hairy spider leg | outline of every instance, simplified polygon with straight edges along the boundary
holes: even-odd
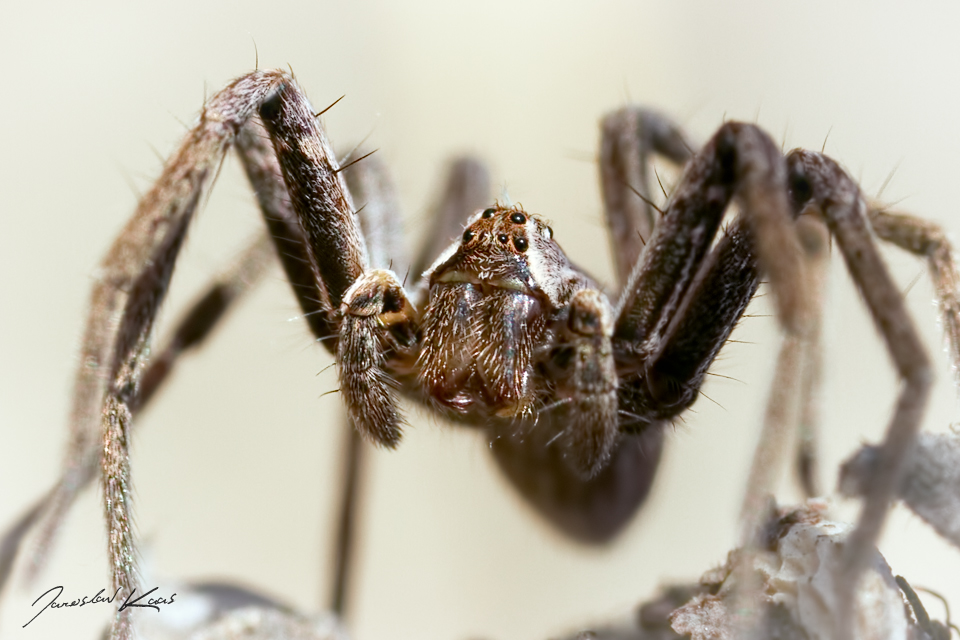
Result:
[[[407,261],[403,244],[402,219],[396,188],[386,168],[377,157],[369,157],[360,162],[351,163],[344,169],[347,185],[354,202],[358,203],[358,218],[369,256],[370,266],[379,269],[395,268],[402,270]],[[363,487],[363,475],[367,460],[366,445],[359,431],[352,426],[349,420],[343,420],[344,456],[341,469],[341,485],[334,543],[334,567],[330,595],[330,608],[341,620],[348,614],[350,589],[356,551],[355,546]]]
[[[393,369],[400,370],[415,357],[418,318],[400,280],[391,270],[369,268],[367,251],[350,196],[331,148],[307,100],[292,78],[286,78],[260,107],[260,114],[273,143],[294,209],[297,213],[306,238],[310,263],[317,281],[326,290],[332,311],[336,312],[340,327],[337,352],[341,396],[354,426],[367,438],[384,446],[393,447],[399,443],[403,419],[399,411],[395,384],[386,371],[388,359]]]
[[[756,254],[767,269],[760,248],[764,234],[773,233],[776,237],[765,244],[783,246],[780,265],[796,263],[796,273],[791,275],[803,293],[802,254],[795,232],[786,192],[786,173],[783,159],[773,141],[756,126],[727,122],[688,165],[641,263],[636,266],[619,301],[614,340],[621,384],[621,404],[649,422],[672,419],[695,401],[703,376],[758,286]],[[742,205],[744,222],[735,222],[706,259],[727,208],[735,194]],[[643,420],[624,429],[643,429]]]
[[[840,576],[836,638],[851,638],[855,589],[870,559],[907,460],[913,450],[932,383],[932,373],[929,359],[903,303],[902,295],[892,281],[871,237],[866,204],[857,186],[835,162],[818,153],[796,150],[787,156],[793,202],[797,210],[810,201],[819,208],[837,242],[851,276],[858,287],[894,362],[902,383],[896,407],[879,454],[878,471],[869,482],[859,519],[845,546]]]
[[[276,248],[276,252],[285,274],[300,307],[304,318],[314,336],[331,354],[335,354],[337,328],[329,297],[322,281],[318,281],[311,266],[307,242],[299,220],[292,206],[277,158],[264,128],[257,119],[252,119],[238,135],[236,145],[239,158],[257,199],[267,227],[267,231]]]
[[[806,273],[809,284],[809,325],[800,345],[800,368],[796,402],[798,409],[796,428],[796,440],[797,444],[794,465],[795,473],[807,498],[822,495],[819,467],[819,451],[823,357],[822,325],[830,260],[829,252],[830,240],[829,232],[820,216],[802,214],[797,221],[797,229],[806,260]],[[768,412],[778,400],[773,393],[768,401]]]
[[[682,168],[699,146],[689,141],[679,125],[660,113],[643,107],[628,106],[606,115],[601,122],[601,139],[599,161],[601,194],[614,257],[618,288],[624,287],[632,270],[639,261],[645,245],[652,238],[660,216],[653,203],[656,197],[650,179],[654,156],[659,156]]]
[[[266,234],[254,240],[240,255],[238,259],[218,276],[190,306],[178,321],[170,337],[155,350],[142,377],[139,393],[130,407],[134,418],[146,407],[174,372],[181,356],[200,347],[234,304],[258,283],[273,258],[274,251]],[[26,577],[28,583],[40,572],[50,554],[60,522],[72,505],[75,496],[97,478],[98,460],[96,455],[87,456],[73,494],[65,501],[60,503],[61,512],[54,510],[54,498],[67,480],[65,472],[47,492],[30,506],[18,520],[5,531],[0,539],[0,593],[5,588],[24,539],[33,531],[39,529],[40,533],[32,551]]]
[[[941,227],[937,224],[906,213],[890,211],[874,203],[868,203],[868,215],[872,229],[879,238],[913,254],[925,258],[934,287],[948,345],[955,376],[960,376],[960,280],[953,254],[953,248]]]
[[[282,77],[278,73],[258,72],[239,78],[207,102],[199,122],[167,164],[157,183],[141,200],[136,211],[107,254],[92,295],[91,308],[83,343],[83,363],[78,373],[71,423],[71,440],[63,489],[53,507],[56,512],[77,493],[88,457],[99,452],[103,482],[105,515],[109,532],[108,550],[114,587],[129,595],[138,585],[133,527],[130,518],[130,475],[127,445],[132,414],[153,323],[164,296],[189,222],[234,138]],[[131,635],[130,608],[117,612],[110,635],[116,640],[127,640]],[[100,425],[100,447],[94,446],[96,427]]]

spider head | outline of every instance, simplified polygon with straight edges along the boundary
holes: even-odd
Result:
[[[431,291],[423,319],[419,377],[429,397],[462,414],[519,418],[532,417],[537,392],[533,381],[534,357],[575,291],[584,287],[588,279],[570,263],[544,220],[517,207],[494,206],[471,215],[461,237],[438,260],[426,275]]]
[[[473,214],[468,221],[460,240],[452,245],[435,264],[428,276],[431,284],[469,282],[487,291],[495,288],[516,291],[544,300],[554,307],[562,305],[572,292],[568,282],[571,275],[571,266],[563,251],[553,238],[553,231],[541,217],[525,212],[521,208],[496,205]]]

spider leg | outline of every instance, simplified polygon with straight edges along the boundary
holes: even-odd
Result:
[[[363,471],[367,464],[366,446],[359,432],[347,423],[343,432],[344,441],[342,445],[343,456],[340,483],[340,499],[337,512],[334,545],[334,570],[330,587],[330,610],[341,620],[345,619],[348,611],[351,580],[353,571],[360,505],[363,488]]]
[[[227,312],[242,296],[256,285],[273,258],[273,250],[267,236],[260,236],[246,248],[236,262],[216,279],[182,316],[172,334],[153,355],[142,377],[139,394],[130,408],[134,417],[148,404],[172,373],[181,356],[200,347]],[[87,457],[74,492],[55,500],[67,484],[65,473],[47,493],[30,507],[23,517],[8,529],[0,543],[0,592],[8,579],[23,539],[36,527],[42,527],[25,575],[28,582],[38,575],[48,557],[61,522],[76,496],[96,478],[98,460],[95,451]]]
[[[872,203],[868,210],[870,225],[878,237],[916,255],[927,259],[930,275],[934,285],[946,336],[949,346],[954,374],[960,377],[960,278],[953,256],[953,249],[942,229],[934,223],[908,214],[889,211]]]
[[[545,364],[550,370],[548,377],[552,380],[557,406],[551,410],[553,422],[565,426],[558,437],[558,443],[568,464],[586,480],[598,474],[610,459],[620,436],[617,390],[618,380],[611,342],[613,330],[613,314],[606,296],[596,289],[581,289],[570,299],[567,321],[561,324],[550,360]]]
[[[235,136],[279,80],[277,73],[256,72],[235,81],[207,102],[199,122],[167,165],[155,186],[148,192],[104,259],[93,293],[74,397],[66,471],[52,508],[59,515],[78,490],[90,458],[97,456],[96,427],[102,424],[99,454],[104,485],[105,514],[110,532],[108,550],[115,585],[123,594],[132,594],[137,584],[132,526],[129,514],[129,465],[127,457],[128,429],[153,320],[162,301],[189,222]],[[130,608],[118,612],[112,631],[113,638],[130,637]]]
[[[335,341],[337,328],[330,300],[322,281],[315,278],[311,265],[306,240],[299,220],[291,205],[278,161],[261,123],[254,117],[237,135],[236,146],[241,163],[256,196],[270,236],[275,246],[281,265],[301,309],[302,314],[315,338],[333,355],[336,351]]]
[[[700,265],[696,278],[690,286],[666,330],[656,353],[645,365],[643,377],[623,375],[627,382],[620,389],[621,403],[658,420],[672,419],[695,401],[709,366],[723,345],[759,286],[760,274],[753,235],[742,215],[726,231],[714,249]],[[623,424],[627,430],[643,429],[643,424]]]
[[[634,269],[618,304],[614,346],[621,381],[621,405],[653,422],[673,418],[695,401],[703,376],[758,286],[757,259],[764,265],[778,294],[782,320],[790,327],[801,326],[801,300],[806,298],[801,249],[791,220],[792,214],[786,195],[786,170],[778,148],[768,136],[752,125],[728,122],[688,164],[682,180],[673,196],[642,261]],[[744,212],[707,257],[727,207],[736,194]],[[643,429],[641,423],[626,429]]]
[[[291,206],[278,160],[261,125],[255,119],[239,136],[238,149],[248,176],[261,203],[261,207],[288,278],[312,332],[327,349],[337,354],[335,318],[324,281],[315,277],[310,260],[310,254],[300,221]],[[381,269],[395,267],[402,269],[406,262],[403,251],[401,221],[395,189],[385,169],[375,156],[353,164],[344,171],[349,192],[360,204],[357,214],[371,265]],[[348,424],[345,434],[343,469],[334,548],[335,566],[331,588],[331,609],[342,617],[346,612],[364,455],[364,450],[357,431]]]
[[[679,128],[662,116],[632,107],[612,114],[604,120],[600,164],[608,223],[617,248],[620,280],[626,280],[635,263],[648,270],[636,269],[622,301],[616,337],[622,343],[629,334],[632,310],[647,313],[649,300],[629,301],[630,293],[650,294],[646,287],[661,285],[666,296],[675,295],[660,308],[664,322],[669,319],[671,306],[678,304],[712,241],[729,200],[738,187],[744,201],[755,200],[761,214],[770,209],[788,223],[786,199],[783,188],[784,173],[780,156],[766,137],[753,128],[730,125],[720,131],[694,168],[688,169],[691,191],[710,188],[710,180],[720,183],[727,179],[725,199],[721,196],[683,220],[684,204],[699,206],[698,195],[680,194],[662,224],[669,226],[652,241],[648,260],[640,260],[644,232],[650,239],[657,224],[648,187],[647,168],[655,151],[679,163],[692,153]],[[571,345],[561,349],[558,355],[573,360],[573,366],[555,366],[556,396],[570,401],[557,409],[572,426],[564,430],[561,445],[576,468],[589,477],[597,473],[612,453],[620,425],[616,396],[618,380],[611,341],[612,325],[600,321],[608,315],[604,310],[571,303],[570,322],[595,327],[587,334],[575,329],[565,338]],[[685,377],[688,372],[679,372],[668,380],[691,380],[698,389],[700,379]],[[764,193],[773,181],[773,193]],[[702,177],[697,171],[717,174]],[[695,358],[702,353],[694,346]],[[579,322],[590,317],[591,323]]]
[[[818,293],[812,301],[809,330],[803,334],[787,333],[783,336],[769,393],[761,432],[755,450],[741,510],[741,545],[744,549],[753,550],[768,513],[769,496],[774,495],[776,474],[782,468],[787,446],[795,433],[800,435],[796,467],[808,497],[816,494],[815,455],[820,364],[820,325],[822,306],[822,290],[828,264],[829,231],[813,210],[807,215],[800,215],[795,225],[803,248],[807,267],[805,271],[811,291]],[[741,582],[748,584],[756,581],[744,574]],[[745,569],[749,564],[745,563],[740,566]]]
[[[952,516],[960,511],[955,505],[960,494],[957,472],[960,448],[954,435],[921,434],[916,450],[898,489],[897,497],[954,545],[960,546],[960,520]],[[950,245],[943,232],[937,225],[906,214],[889,212],[874,204],[870,204],[868,215],[877,236],[917,255],[926,257],[934,284],[956,376],[960,369],[958,357],[958,308],[958,277]],[[864,496],[879,465],[879,446],[866,445],[841,466],[839,489],[845,496]]]
[[[234,265],[218,277],[180,320],[171,338],[154,354],[141,382],[139,392],[130,408],[134,415],[144,407],[168,377],[182,353],[200,347],[231,305],[257,282],[271,260],[270,238],[275,243],[294,289],[313,285],[297,273],[310,272],[302,268],[306,261],[299,224],[291,210],[273,150],[261,140],[266,135],[259,123],[251,119],[241,130],[236,142],[249,179],[256,193],[271,234],[257,239],[244,251]],[[87,452],[78,454],[77,436],[73,435],[65,471],[50,493],[34,505],[34,525],[42,528],[26,571],[28,583],[40,572],[62,522],[79,492],[94,478],[99,456],[96,440],[87,438]],[[91,387],[93,383],[88,370],[82,368],[78,373],[77,391]],[[306,314],[319,297],[315,294],[298,296]],[[89,393],[75,398],[73,416],[80,416],[80,406],[90,401]],[[317,334],[317,320],[326,323],[326,316],[307,313],[307,319]],[[8,572],[0,570],[0,589],[6,580]],[[80,425],[74,420],[70,426],[75,429]],[[95,345],[86,344],[88,351]]]
[[[926,258],[938,301],[955,375],[960,374],[960,280],[949,241],[939,225],[906,213],[888,211],[877,203],[868,203],[868,215],[871,227],[878,237],[918,256]],[[811,286],[811,323],[804,340],[805,350],[800,390],[801,401],[799,427],[799,442],[796,467],[805,493],[809,498],[822,493],[817,481],[816,454],[817,429],[819,424],[819,385],[822,355],[820,328],[828,263],[828,255],[818,233],[811,229],[806,230],[798,222],[798,231],[807,256],[808,275]],[[802,216],[799,221],[814,221],[816,217]]]
[[[189,221],[229,145],[268,95],[287,78],[285,74],[258,72],[237,80],[208,102],[200,122],[170,162],[154,188],[141,202],[137,212],[104,261],[104,278],[94,291],[90,323],[84,345],[85,367],[78,376],[69,466],[51,511],[61,513],[81,484],[88,458],[97,458],[88,433],[100,391],[103,391],[104,445],[101,457],[105,483],[108,526],[111,532],[109,550],[117,587],[130,594],[136,585],[133,539],[127,507],[129,473],[125,447],[130,421],[137,402],[137,391],[147,341],[157,309],[161,302]],[[251,152],[243,159],[262,203],[282,204],[285,200],[268,153],[261,156],[261,167]],[[115,638],[130,636],[129,610],[118,613],[112,633]],[[278,219],[288,232],[295,228],[288,213],[263,205],[269,221]],[[251,168],[262,169],[260,183]]]
[[[788,443],[796,436],[797,441],[795,468],[807,498],[819,494],[816,471],[819,418],[819,394],[821,363],[820,327],[822,318],[823,293],[829,262],[829,231],[814,210],[800,216],[795,224],[804,252],[808,290],[812,295],[808,312],[808,327],[804,333],[787,333],[783,335],[759,439],[755,449],[741,510],[741,546],[748,550],[753,547],[765,517],[769,496],[774,494],[776,474],[782,467]],[[744,575],[744,581],[751,581]]]
[[[697,147],[687,139],[681,128],[664,115],[643,107],[629,106],[606,115],[601,124],[601,140],[599,161],[601,190],[606,218],[615,257],[618,284],[622,288],[642,253],[645,243],[652,239],[659,215],[653,204],[655,196],[650,187],[650,171],[654,154],[659,155],[679,166],[685,164]]]
[[[1,595],[11,575],[24,541],[28,534],[42,522],[42,518],[49,513],[52,499],[57,488],[56,484],[40,498],[33,502],[0,536],[0,595]],[[91,465],[90,478],[94,476],[95,470]],[[46,550],[38,552],[46,558]]]
[[[402,240],[401,217],[396,189],[383,163],[377,157],[370,157],[363,162],[353,163],[344,173],[352,197],[360,204],[358,216],[362,232],[369,252],[371,266],[382,269],[396,267],[402,270],[406,261]],[[352,572],[362,489],[362,478],[367,458],[365,446],[359,432],[347,423],[344,432],[344,458],[342,463],[340,500],[336,524],[334,555],[335,567],[332,579],[330,609],[342,620],[347,615],[349,591]]]
[[[397,407],[396,391],[386,370],[398,371],[412,366],[417,318],[398,277],[391,270],[369,270],[367,251],[350,196],[343,181],[338,164],[307,100],[289,77],[260,106],[260,115],[273,143],[294,209],[297,213],[306,239],[311,268],[318,283],[322,283],[340,323],[337,351],[341,393],[353,424],[366,437],[384,446],[393,447],[399,442],[402,418]]]
[[[797,229],[806,260],[806,270],[809,286],[809,323],[807,332],[802,336],[802,360],[799,385],[799,421],[797,431],[798,442],[795,463],[795,468],[805,495],[809,498],[823,494],[819,479],[818,454],[823,347],[822,342],[822,324],[829,264],[829,233],[819,217],[801,215],[797,223]]]
[[[354,213],[355,209],[333,150],[303,93],[290,78],[283,81],[260,107],[260,116],[271,138],[293,208],[299,218],[305,237],[310,263],[317,281],[323,283],[333,310],[339,309],[346,292],[368,268],[367,249]]]
[[[885,441],[879,451],[878,466],[868,485],[858,523],[845,546],[842,566],[838,572],[839,580],[836,636],[843,639],[851,637],[855,588],[873,552],[891,500],[913,449],[932,382],[931,364],[903,303],[901,294],[893,283],[871,238],[866,205],[855,183],[831,160],[819,154],[806,151],[793,151],[786,157],[790,173],[791,192],[796,207],[811,202],[819,207],[844,257],[847,267],[858,287],[883,337],[903,383]]]

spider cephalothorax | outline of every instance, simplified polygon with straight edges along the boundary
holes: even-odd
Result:
[[[470,216],[461,239],[442,254],[425,276],[428,291],[422,326],[423,339],[418,363],[420,380],[425,392],[439,404],[478,419],[497,417],[533,418],[537,398],[545,396],[542,381],[535,379],[534,365],[554,339],[559,323],[564,323],[573,294],[594,283],[571,264],[542,219],[519,208],[494,207]]]

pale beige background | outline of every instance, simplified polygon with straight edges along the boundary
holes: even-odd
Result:
[[[96,263],[194,114],[207,94],[255,65],[255,43],[261,66],[292,66],[317,106],[347,95],[325,120],[342,148],[366,136],[396,171],[410,237],[418,236],[444,160],[466,150],[485,157],[515,200],[553,219],[558,239],[578,261],[606,278],[610,274],[595,178],[596,123],[604,111],[634,100],[671,111],[702,140],[726,117],[757,121],[788,146],[825,147],[874,193],[895,168],[885,197],[957,231],[956,195],[960,165],[960,9],[956,3],[921,3],[908,13],[901,2],[641,2],[547,3],[203,2],[171,0],[146,7],[124,2],[2,3],[0,154],[0,522],[5,523],[48,487],[57,473],[87,294]],[[722,559],[735,539],[737,507],[769,380],[777,334],[771,317],[747,319],[735,337],[755,343],[727,348],[714,370],[741,380],[710,379],[703,399],[669,437],[668,453],[648,507],[616,544],[605,550],[583,549],[563,540],[530,515],[494,471],[480,436],[416,417],[399,452],[376,454],[368,488],[352,625],[356,638],[539,638],[627,612],[665,579],[689,580]],[[332,490],[337,471],[338,398],[319,396],[337,385],[329,357],[311,343],[291,296],[276,270],[199,357],[193,358],[141,422],[132,457],[140,538],[149,543],[151,566],[161,576],[234,577],[312,610],[325,601]],[[825,483],[832,487],[835,465],[864,440],[875,440],[885,425],[897,386],[892,369],[853,288],[838,267],[828,317]],[[49,612],[23,631],[33,597],[56,583],[79,595],[107,585],[98,500],[91,492],[77,505],[52,564],[38,586],[0,602],[3,638],[94,637],[108,616],[107,610]],[[232,159],[187,244],[165,319],[261,225]],[[918,519],[900,510],[888,526],[882,549],[895,570],[960,602],[960,553],[943,545]],[[916,260],[887,252],[901,284],[913,311],[936,362],[938,380],[926,426],[941,431],[957,418],[957,407],[923,264]]]

